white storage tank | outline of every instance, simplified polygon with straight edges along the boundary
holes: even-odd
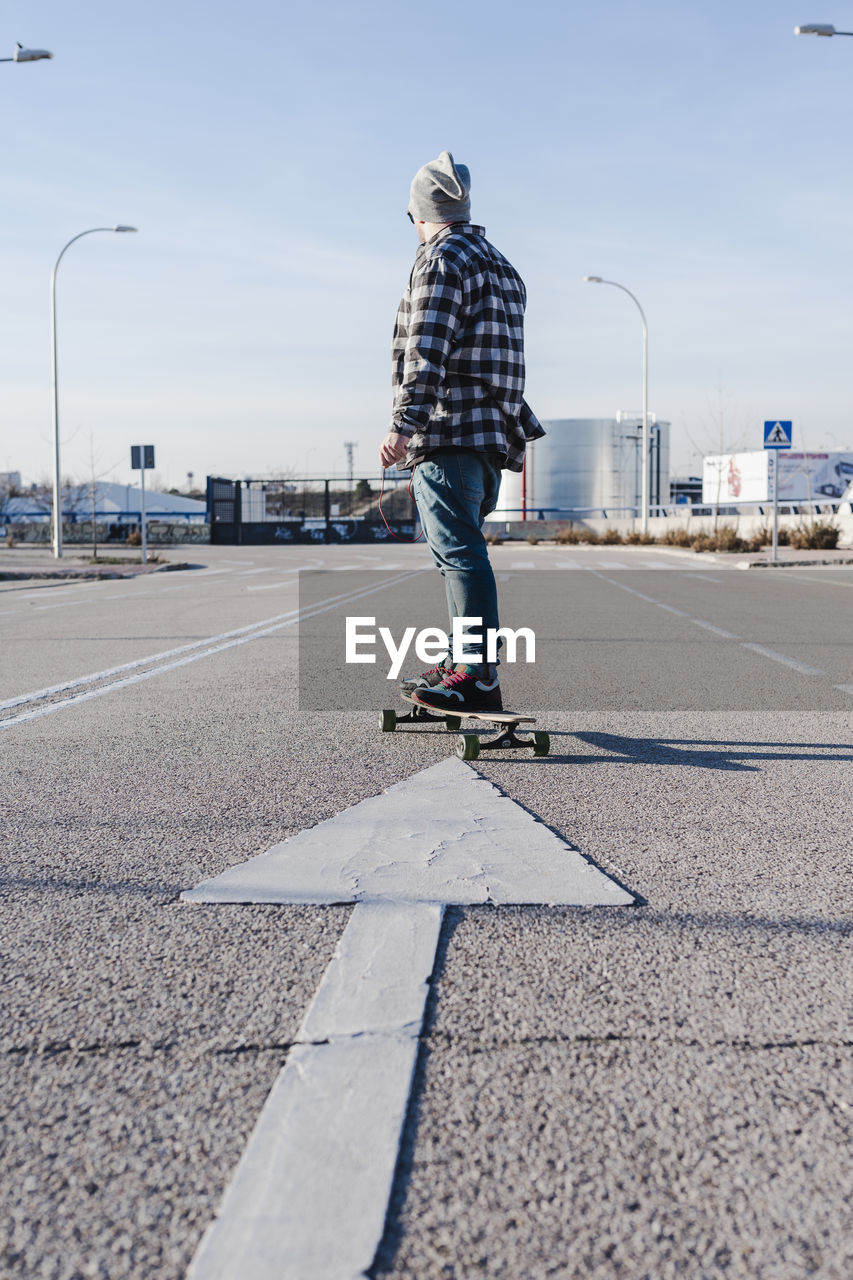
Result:
[[[528,446],[524,476],[504,470],[498,507],[488,519],[516,521],[526,519],[570,519],[573,510],[581,520],[584,512],[591,516],[631,517],[631,509],[641,505],[641,414],[621,412],[613,419],[563,419],[542,421],[547,435]],[[652,506],[669,502],[669,423],[658,422],[650,414],[650,489]]]

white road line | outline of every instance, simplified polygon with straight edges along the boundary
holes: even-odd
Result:
[[[619,587],[669,612],[677,614],[696,624],[720,634],[723,638],[737,640],[738,637],[702,620],[693,617],[687,613],[646,595],[620,582],[608,578],[600,572],[592,571],[594,575]],[[825,674],[822,670],[801,662],[758,643],[740,641],[741,647],[792,668],[802,674],[812,676]]]
[[[314,1280],[363,1276],[371,1265],[382,1235],[417,1056],[429,979],[433,968],[444,908],[437,904],[359,904],[353,913],[301,1027],[296,1043],[268,1098],[215,1219],[203,1239],[188,1273],[188,1280],[231,1280],[240,1274],[255,1280]]]
[[[536,567],[535,563],[531,561],[513,561],[510,565],[510,570],[524,570],[535,569]]]
[[[843,587],[848,589],[853,588],[853,579],[842,580],[832,579],[829,574],[838,570],[828,570],[825,577],[813,578],[806,577],[802,571],[794,571],[794,575],[793,580],[797,582],[803,582],[810,585],[828,585],[838,587]]]
[[[660,560],[644,559],[639,562],[645,567],[660,570],[671,571],[674,567],[670,564],[661,563]]]
[[[574,560],[556,560],[556,568],[573,569],[577,569],[581,568],[580,564]]]
[[[739,636],[704,620],[693,617],[689,620],[697,625],[714,633],[725,639],[734,640],[740,640]]]
[[[20,714],[0,722],[0,730],[31,721],[132,685],[258,638],[267,636],[338,606],[374,593],[414,575],[410,573],[395,580],[388,580],[367,588],[342,594],[303,610],[294,610],[278,617],[286,619],[257,630],[258,624],[228,634],[239,637],[212,646],[174,661],[162,663],[148,670],[102,685],[95,689],[74,694],[70,697]],[[109,673],[101,673],[100,677],[84,677],[36,694],[24,695],[0,704],[1,711],[69,688],[86,684]],[[139,660],[113,669],[113,673],[144,665],[155,660],[150,658]],[[175,653],[195,649],[210,641],[202,641],[171,651]]]
[[[706,572],[687,572],[682,574],[683,577],[694,579],[704,582],[712,582],[710,583],[720,584],[722,580],[712,576]]]
[[[835,688],[845,693],[853,695],[853,684],[840,684],[835,686]]]
[[[594,569],[589,571],[595,576],[616,586],[666,611],[685,618],[690,618],[689,613],[655,599],[623,583],[609,578],[604,574]]]
[[[609,570],[623,570],[628,568],[629,566],[617,560],[611,560],[607,559],[601,566]]]
[[[794,659],[760,644],[751,642],[741,642],[742,647],[759,654],[772,660],[790,667],[805,675],[815,676],[824,675],[823,671]]]
[[[247,592],[254,592],[265,591],[287,587],[292,587],[297,585],[291,580],[277,582],[247,587]]]
[[[90,603],[90,601],[82,600],[72,600],[70,601],[64,601],[56,602],[51,604],[37,605],[32,606],[33,611],[40,611],[65,607],[75,607]]]
[[[447,903],[630,905],[633,898],[531,815],[454,756],[403,781],[184,894],[189,902],[357,903],[218,1211],[191,1265],[187,1280],[356,1280],[370,1269],[383,1231],[444,908]]]

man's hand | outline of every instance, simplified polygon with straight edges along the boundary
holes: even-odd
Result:
[[[385,436],[380,445],[379,454],[381,465],[385,468],[392,466],[396,462],[401,460],[405,457],[408,442],[407,437],[401,434],[391,431]]]

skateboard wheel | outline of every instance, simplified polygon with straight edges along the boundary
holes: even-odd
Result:
[[[396,727],[396,721],[397,717],[394,709],[384,709],[381,714],[381,728],[383,732],[393,732]]]
[[[457,757],[463,760],[473,760],[477,758],[479,754],[480,746],[479,739],[474,735],[469,734],[459,735],[456,744],[456,753]]]
[[[533,752],[534,756],[548,756],[550,749],[550,738],[548,733],[543,731],[535,731],[532,736],[533,738]]]
[[[461,728],[461,718],[456,716],[448,715],[445,721],[447,731],[456,732]]]

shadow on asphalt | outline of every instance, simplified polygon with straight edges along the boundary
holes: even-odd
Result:
[[[581,731],[569,735],[608,755],[553,754],[545,759],[550,763],[595,764],[627,763],[676,765],[698,768],[757,772],[760,766],[756,762],[772,760],[804,760],[853,762],[853,746],[845,744],[737,742],[730,741],[625,737],[608,733]]]

